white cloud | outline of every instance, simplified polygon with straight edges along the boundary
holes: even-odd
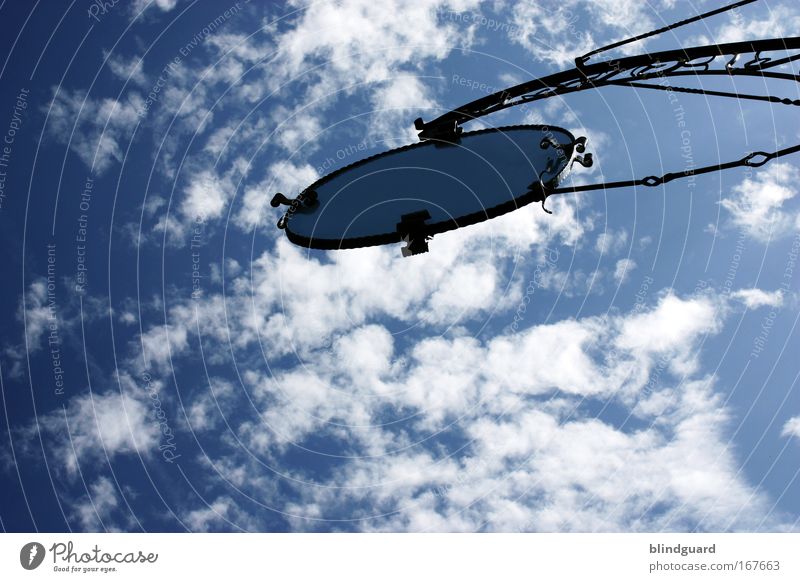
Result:
[[[45,346],[54,350],[61,349],[69,340],[70,335],[80,320],[81,315],[77,312],[75,296],[62,293],[64,289],[59,280],[52,274],[46,278],[41,278],[32,282],[17,309],[17,320],[25,326],[25,349],[28,354],[34,354]],[[96,299],[89,297],[85,297],[83,314],[84,322],[92,320],[102,313]],[[22,353],[9,355],[14,359],[22,358]]]
[[[107,60],[107,64],[113,75],[125,82],[129,81],[137,85],[142,86],[146,84],[147,80],[144,72],[142,59],[137,56],[125,57],[121,55],[114,55],[104,50],[104,56]]]
[[[229,500],[223,498],[215,501],[203,508],[190,511],[184,516],[183,520],[193,532],[207,532],[212,525],[218,522],[229,524],[230,523],[226,517],[231,504]]]
[[[65,144],[89,167],[98,173],[102,173],[111,165],[112,161],[122,162],[125,146],[138,122],[142,101],[136,93],[129,93],[125,99],[102,98],[97,99],[60,87],[54,89],[54,96],[48,114],[47,131],[60,142]]]
[[[134,0],[134,1],[130,8],[133,13],[137,14],[142,11],[148,9],[157,8],[162,12],[167,12],[175,8],[178,3],[178,0]]]
[[[403,355],[385,327],[372,324],[343,334],[294,369],[257,381],[256,400],[262,407],[263,426],[247,422],[237,430],[247,445],[271,457],[311,435],[335,435],[369,456],[341,460],[330,477],[311,486],[299,475],[296,490],[301,500],[283,505],[296,529],[330,526],[326,519],[360,518],[359,529],[390,531],[472,531],[479,528],[497,531],[622,531],[747,529],[756,527],[768,509],[768,501],[742,479],[726,435],[728,416],[710,376],[690,377],[698,370],[690,364],[704,336],[718,332],[725,312],[713,297],[680,298],[666,294],[650,311],[538,325],[482,343],[470,337],[430,337],[417,342]],[[612,399],[646,423],[635,430],[580,413],[584,399]],[[414,440],[443,431],[463,432],[469,447],[458,455],[435,454]],[[387,405],[415,418],[400,431],[376,420]],[[196,526],[202,529],[225,513],[224,503],[215,512],[204,508]],[[649,381],[651,375],[660,376],[664,389],[654,392]]]
[[[721,323],[720,319],[722,307],[706,296],[701,296],[688,301],[683,300],[669,293],[662,298],[657,307],[651,311],[633,315],[625,320],[615,344],[619,348],[630,351],[639,357],[652,356],[659,353],[677,356],[670,360],[673,367],[677,372],[685,374],[695,372],[698,364],[695,352],[690,348],[691,344],[690,338],[696,339],[706,334],[718,332]]]
[[[232,397],[235,393],[233,385],[223,379],[215,378],[209,382],[208,391],[203,391],[191,401],[187,403],[186,412],[189,423],[193,430],[207,430],[221,425],[225,416],[233,413],[228,407]]]
[[[220,496],[213,501],[205,504],[202,508],[185,511],[180,520],[193,532],[222,531],[255,531],[257,526],[253,518],[240,508],[232,498],[227,496]]]
[[[754,309],[765,306],[774,307],[780,307],[783,303],[783,293],[779,290],[769,292],[756,288],[738,290],[731,294],[732,298],[740,300],[748,309]]]
[[[606,230],[598,235],[595,248],[600,254],[617,254],[623,250],[628,240],[628,233],[626,229],[622,228],[616,231],[611,229]]]
[[[463,10],[474,8],[479,3],[472,1],[452,1],[426,0],[422,1],[392,0],[378,4],[369,0],[347,0],[339,3],[321,2],[303,6],[305,10],[297,24],[282,36],[279,62],[283,69],[285,77],[292,78],[301,73],[311,61],[328,59],[331,71],[350,78],[371,82],[382,81],[397,73],[400,67],[407,64],[414,65],[424,59],[443,59],[453,47],[458,45],[459,33],[456,27],[439,21],[438,14],[450,10]]]
[[[504,419],[471,418],[464,425],[471,443],[470,453],[459,459],[435,459],[424,453],[405,452],[379,458],[353,460],[336,473],[335,488],[304,488],[302,502],[288,505],[288,512],[311,517],[346,516],[337,512],[351,504],[368,509],[358,514],[363,529],[385,531],[556,531],[634,531],[747,529],[755,527],[768,506],[767,500],[742,481],[728,449],[723,430],[726,420],[705,381],[676,386],[677,409],[666,416],[668,424],[663,430],[654,425],[637,431],[625,432],[599,420],[574,418],[528,408]]]
[[[123,311],[119,316],[119,321],[127,325],[131,325],[136,324],[138,320],[137,315],[132,312],[128,311]]]
[[[298,149],[303,149],[303,154],[316,150],[318,146],[315,140],[322,133],[322,116],[317,116],[304,111],[290,112],[282,108],[276,107],[273,111],[272,117],[277,126],[273,135],[273,140],[287,152],[294,155]]]
[[[231,196],[231,192],[227,191],[228,186],[222,182],[211,171],[204,171],[192,178],[186,189],[186,195],[182,203],[181,209],[186,218],[203,222],[210,219],[216,219],[221,215],[225,207],[226,200]]]
[[[26,337],[26,346],[29,353],[37,352],[42,346],[45,336],[52,324],[56,330],[63,325],[63,319],[58,309],[58,305],[55,294],[49,300],[47,292],[47,280],[42,280],[31,283],[25,297],[24,312],[24,317]],[[18,319],[23,320],[23,305],[20,306]]]
[[[169,370],[172,364],[172,358],[181,354],[188,346],[189,330],[194,328],[194,318],[191,308],[173,311],[173,315],[180,312],[183,316],[179,325],[171,325],[155,326],[140,335],[136,344],[141,345],[148,363],[162,370]]]
[[[800,172],[793,166],[788,163],[774,163],[733,188],[733,196],[723,199],[721,205],[730,213],[732,224],[745,231],[752,237],[763,242],[789,232],[800,214],[795,210],[790,210],[784,207],[785,203],[794,198],[797,193],[795,187],[800,177]]]
[[[40,415],[34,422],[20,429],[24,439],[20,440],[28,454],[33,454],[34,440],[38,444],[37,433],[41,433],[43,439],[49,446],[50,455],[49,462],[57,467],[64,467],[71,478],[77,475],[78,464],[105,462],[105,457],[137,453],[145,458],[157,449],[159,434],[159,425],[144,401],[136,396],[137,388],[129,377],[124,377],[122,381],[130,393],[123,398],[116,392],[99,394],[86,393],[74,396],[69,401],[64,412],[59,408],[52,412]]]
[[[632,271],[636,269],[637,265],[635,261],[631,259],[626,258],[618,260],[615,266],[614,277],[618,284],[624,283],[629,277]]]
[[[106,524],[112,513],[119,505],[116,488],[113,482],[108,477],[100,476],[89,488],[86,500],[76,504],[74,511],[84,531],[108,531],[116,529]]]
[[[770,31],[769,38],[778,38],[786,36],[795,36],[800,28],[800,13],[796,9],[795,5],[776,5],[769,6],[768,12],[764,17],[760,17],[750,8],[746,13],[742,11],[728,13],[729,22],[718,27],[713,39],[713,43],[729,43],[761,38],[765,38],[764,31]]]
[[[433,252],[408,259],[400,257],[399,246],[366,248],[331,253],[325,263],[309,257],[307,252],[279,237],[274,251],[264,253],[253,263],[254,307],[247,310],[246,329],[238,338],[252,338],[257,328],[273,350],[289,350],[291,346],[313,347],[340,330],[363,324],[369,318],[384,315],[410,324],[423,326],[449,324],[511,307],[523,281],[515,279],[510,286],[506,260],[517,254],[524,257],[533,251],[579,240],[584,226],[575,219],[575,208],[557,200],[553,220],[531,206],[487,222],[435,237],[431,242]]]
[[[668,293],[644,311],[535,324],[526,329],[481,340],[458,333],[436,334],[449,323],[444,316],[412,338],[394,335],[376,319],[386,316],[413,324],[420,313],[447,315],[454,306],[436,304],[431,299],[452,274],[460,270],[459,285],[479,285],[491,263],[459,260],[460,234],[452,242],[436,238],[442,252],[414,265],[381,248],[332,255],[325,261],[315,261],[283,240],[230,282],[226,318],[221,298],[210,294],[197,302],[176,305],[167,313],[174,359],[185,355],[197,308],[207,356],[231,342],[239,349],[253,342],[258,328],[269,362],[281,355],[279,342],[294,341],[296,363],[264,369],[241,360],[240,372],[259,417],[252,421],[235,416],[237,389],[213,380],[214,391],[185,398],[189,422],[197,434],[218,434],[223,413],[241,442],[287,477],[293,500],[270,494],[270,503],[289,515],[296,529],[329,528],[328,519],[361,519],[355,527],[368,530],[471,531],[479,528],[500,531],[746,529],[757,527],[769,508],[767,499],[744,481],[727,438],[727,412],[715,388],[716,379],[698,374],[698,348],[704,337],[717,332],[727,311],[721,299],[708,295],[682,298]],[[259,522],[228,496],[213,494],[208,504],[178,512],[186,525],[195,531],[259,529]],[[322,478],[306,475],[283,456],[295,445],[313,437],[346,443],[347,457],[335,461],[336,469]],[[98,432],[77,423],[79,458],[97,458],[100,434],[110,430],[109,449],[117,454],[134,452],[133,439],[125,436],[126,418],[109,415]],[[248,463],[239,444],[214,462],[227,480],[244,490],[262,485],[264,466]],[[586,403],[612,401],[642,423],[634,429],[586,411]],[[152,359],[165,367],[169,362],[163,326],[145,331],[144,341]],[[436,439],[440,431],[470,445],[454,456]],[[158,433],[147,438],[146,421],[138,420],[134,432],[152,447]],[[70,415],[91,418],[87,400],[70,406]],[[120,411],[119,398],[110,394],[99,408]],[[532,249],[534,240],[560,240],[557,231],[527,237]],[[409,419],[396,425],[384,422],[387,410]],[[474,320],[486,306],[458,306]],[[55,419],[45,415],[46,435]]]
[[[654,28],[653,11],[647,4],[631,0],[566,0],[538,2],[515,3],[513,10],[513,23],[517,32],[510,37],[538,59],[563,67],[573,62],[576,57],[611,41],[629,37]],[[625,53],[641,51],[640,42],[622,48]],[[588,21],[592,26],[585,26]]]
[[[264,220],[264,210],[268,209],[267,220],[273,219],[277,222],[269,202],[275,193],[280,192],[291,198],[295,197],[319,177],[317,171],[311,166],[307,164],[299,164],[288,161],[278,161],[269,166],[265,179],[261,182],[248,187],[244,192],[236,219],[237,224],[246,229],[251,229]]]
[[[400,74],[389,79],[373,92],[372,100],[374,111],[370,125],[370,136],[375,139],[394,140],[401,144],[412,143],[418,140],[417,132],[410,120],[420,117],[430,117],[428,112],[435,107],[435,103],[422,79],[406,74]]]
[[[800,415],[795,417],[791,418],[784,424],[781,435],[784,436],[789,437],[793,436],[800,439]]]

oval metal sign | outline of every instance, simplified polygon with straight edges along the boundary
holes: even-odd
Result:
[[[481,130],[462,134],[452,141],[428,141],[399,148],[365,159],[331,173],[312,184],[295,200],[289,200],[279,194],[273,200],[273,207],[282,202],[291,206],[279,223],[292,242],[305,247],[321,249],[343,249],[394,243],[405,240],[408,244],[403,254],[416,254],[427,250],[426,240],[433,235],[490,219],[546,197],[543,192],[556,186],[568,172],[575,150],[583,151],[583,138],[577,140],[566,130],[554,127],[525,125]]]

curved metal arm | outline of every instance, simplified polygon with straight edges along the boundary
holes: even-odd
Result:
[[[768,71],[778,66],[800,59],[800,36],[765,40],[750,41],[677,49],[588,64],[526,82],[471,102],[426,123],[421,118],[414,121],[421,139],[454,139],[461,131],[461,125],[471,120],[511,107],[560,95],[611,85],[622,85],[657,78],[682,76],[735,75],[770,77],[800,82],[800,75]],[[783,58],[772,58],[761,53],[797,51]]]
[[[658,29],[646,32],[642,34],[629,38],[595,49],[584,55],[575,59],[576,65],[579,69],[584,68],[586,62],[593,56],[602,52],[608,51],[652,36],[658,35],[695,22],[756,2],[758,0],[739,0],[731,4],[722,6],[707,12],[693,16],[678,22],[673,23]]]

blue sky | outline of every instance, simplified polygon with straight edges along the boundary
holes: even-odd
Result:
[[[534,205],[489,222],[434,237],[429,254],[403,259],[397,246],[327,253],[294,247],[274,225],[280,215],[267,204],[276,190],[294,195],[321,175],[372,154],[417,140],[412,125],[495,90],[570,66],[571,59],[590,49],[720,4],[605,0],[546,2],[423,1],[282,3],[139,0],[130,3],[0,4],[0,131],[5,139],[0,214],[4,262],[0,335],[2,528],[11,531],[797,531],[800,512],[800,392],[797,382],[800,211],[797,158],[774,161],[758,170],[733,170],[654,188],[563,197],[550,203],[553,216]],[[786,147],[800,139],[794,107],[753,103],[616,88],[558,98],[484,118],[466,129],[523,123],[548,123],[587,136],[597,164],[575,172],[578,181],[640,177]],[[792,2],[769,1],[629,47],[630,52],[744,39],[799,35],[800,9]],[[791,83],[752,81],[736,88],[797,99],[798,88]],[[731,79],[706,85],[731,90]]]

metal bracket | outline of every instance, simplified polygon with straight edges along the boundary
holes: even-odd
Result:
[[[274,195],[269,204],[274,208],[284,205],[289,206],[287,212],[281,217],[277,223],[278,229],[285,229],[289,218],[296,212],[302,208],[309,209],[315,207],[318,203],[318,195],[316,191],[312,190],[308,190],[299,194],[296,198],[292,199],[288,198],[283,194],[279,192]]]
[[[401,216],[401,220],[397,225],[397,231],[400,235],[406,246],[401,249],[402,256],[406,257],[423,253],[429,252],[428,241],[433,237],[425,233],[425,221],[432,218],[427,210],[423,210],[417,212],[406,214]]]
[[[576,162],[587,168],[593,166],[593,157],[591,153],[584,153],[586,149],[587,138],[583,136],[576,138],[572,143],[566,144],[561,144],[550,136],[546,136],[540,143],[541,149],[547,149],[551,147],[558,151],[558,157],[563,160],[568,158],[566,151],[567,148],[571,148],[571,159],[567,159],[568,169]],[[528,187],[533,195],[533,201],[540,202],[544,212],[551,214],[553,212],[545,207],[546,200],[551,193],[554,187],[546,185],[544,179],[540,178],[539,182],[535,182]],[[553,172],[549,164],[545,171]]]
[[[419,131],[419,137],[421,141],[432,140],[446,141],[451,142],[456,141],[463,130],[455,120],[449,123],[426,124],[421,118],[417,118],[414,122],[415,129]]]
[[[565,151],[566,147],[571,147],[573,152],[573,156],[569,163],[579,162],[582,166],[589,168],[593,165],[593,157],[591,153],[587,153],[583,156],[579,155],[575,155],[575,151],[579,154],[584,154],[586,147],[587,137],[579,137],[569,144],[560,144],[551,137],[546,137],[541,140],[540,146],[543,150],[552,147],[558,151],[560,159],[566,159],[567,155]]]

